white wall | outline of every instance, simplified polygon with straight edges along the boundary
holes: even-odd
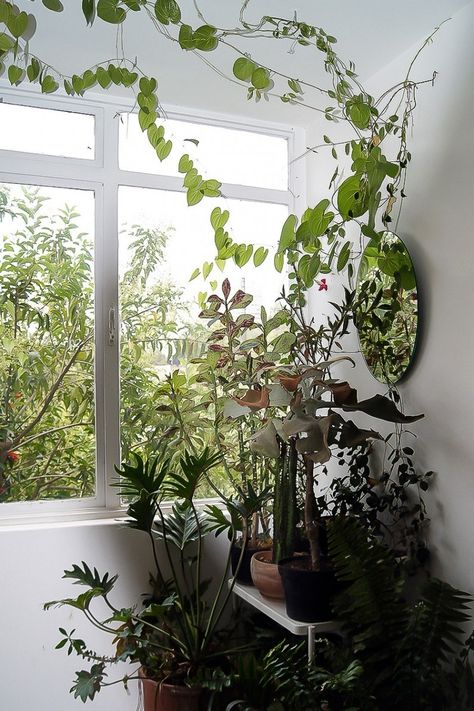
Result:
[[[110,597],[118,607],[140,604],[142,594],[148,591],[148,571],[154,569],[146,535],[113,522],[46,525],[0,529],[0,620],[0,711],[76,711],[85,706],[68,693],[77,670],[88,668],[88,664],[73,654],[69,658],[64,650],[53,650],[61,637],[57,627],[64,627],[68,632],[76,627],[76,635],[86,641],[88,647],[104,654],[111,652],[110,637],[94,629],[80,613],[68,607],[43,612],[44,602],[69,596],[76,597],[82,589],[61,578],[63,571],[82,561],[96,567],[101,572],[120,573],[116,594]],[[130,682],[130,697],[121,684],[101,691],[94,701],[87,704],[94,711],[135,711],[138,703],[137,682]],[[203,576],[218,575],[225,559],[225,540],[210,538],[206,541],[207,563]],[[122,675],[111,670],[110,681]],[[125,671],[130,673],[130,667],[124,667]]]
[[[431,518],[430,537],[434,573],[456,586],[474,593],[474,361],[474,234],[472,216],[474,205],[474,48],[472,41],[474,26],[474,6],[471,2],[442,27],[417,64],[413,79],[430,78],[434,69],[439,72],[434,86],[420,87],[410,147],[413,157],[407,187],[408,198],[402,213],[398,231],[411,252],[417,273],[422,302],[422,337],[415,365],[409,377],[399,386],[407,413],[425,412],[425,418],[414,426],[419,439],[414,443],[419,468],[438,472],[432,490],[426,497]],[[370,87],[374,94],[404,78],[409,62],[432,28],[427,24],[426,34],[417,45],[373,77]],[[321,197],[321,185],[325,188],[334,166],[320,154],[309,159],[309,191],[315,200]],[[382,391],[362,364],[345,375],[364,397]],[[335,137],[338,131],[326,123],[315,126],[311,137],[317,144],[321,131]],[[329,298],[338,294],[338,286],[334,279],[330,285]]]

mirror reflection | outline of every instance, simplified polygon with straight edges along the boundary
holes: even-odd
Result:
[[[357,278],[356,301],[354,312],[354,321],[358,332],[361,350],[369,369],[377,380],[384,383],[396,383],[405,375],[413,360],[416,345],[418,322],[418,298],[415,271],[409,254],[405,245],[397,235],[387,230],[378,242],[372,240],[365,249],[362,256]]]

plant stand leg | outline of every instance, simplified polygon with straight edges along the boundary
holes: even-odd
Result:
[[[308,626],[308,664],[311,665],[314,659],[315,651],[315,634],[316,630],[315,626]]]

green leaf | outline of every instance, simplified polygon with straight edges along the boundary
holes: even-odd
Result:
[[[0,51],[2,52],[6,52],[12,49],[15,44],[14,40],[8,34],[4,33],[0,33]]]
[[[309,219],[309,225],[312,237],[318,237],[323,235],[334,217],[334,213],[331,212],[327,213],[325,211],[330,204],[330,200],[324,199],[317,204],[316,206],[311,212]]]
[[[272,352],[284,354],[288,353],[291,349],[296,340],[296,336],[290,332],[285,332],[279,336],[270,344],[272,348]]]
[[[284,257],[283,253],[279,252],[275,254],[274,259],[274,266],[277,272],[281,273],[283,269],[284,265]]]
[[[62,2],[59,0],[42,0],[43,5],[48,9],[53,11],[56,12],[62,12],[64,8]]]
[[[188,206],[193,206],[199,203],[203,198],[203,194],[200,189],[192,188],[188,190],[187,195],[187,202]]]
[[[84,88],[83,82],[82,78],[77,75],[73,75],[72,78],[72,85],[74,90],[76,94],[82,95]]]
[[[95,17],[95,0],[82,0],[82,11],[88,25],[90,26],[93,24]]]
[[[97,7],[97,15],[106,22],[113,24],[121,24],[126,18],[126,11],[118,5],[119,0],[98,0]]]
[[[202,269],[203,278],[206,280],[212,271],[213,267],[213,263],[205,262],[204,263]]]
[[[34,82],[38,77],[41,70],[41,66],[37,59],[33,58],[27,68],[27,74],[29,82]]]
[[[198,277],[200,273],[200,269],[198,268],[196,268],[192,273],[189,279],[189,281],[192,281]]]
[[[353,101],[348,102],[348,110],[349,116],[353,124],[358,128],[362,130],[366,129],[369,125],[371,116],[371,110],[369,105],[364,102],[362,97],[355,97]]]
[[[258,267],[259,266],[264,262],[268,255],[268,249],[267,249],[263,247],[259,247],[255,252],[253,256],[254,267]]]
[[[251,81],[253,86],[258,90],[262,90],[268,87],[270,83],[270,80],[268,70],[262,67],[257,67],[252,74]]]
[[[159,143],[156,148],[156,153],[161,162],[162,161],[165,160],[169,155],[172,149],[172,145],[173,145],[171,140],[167,140]]]
[[[99,664],[94,664],[89,672],[84,670],[76,672],[76,678],[70,692],[74,692],[74,698],[79,698],[85,703],[88,699],[93,700],[95,696],[100,690],[102,680],[104,676],[104,663]]]
[[[17,38],[21,37],[27,29],[28,25],[28,14],[24,11],[15,16],[11,14],[10,15],[7,25],[9,30],[14,37]]]
[[[192,169],[193,165],[193,161],[191,160],[190,159],[188,154],[185,154],[181,156],[181,157],[178,164],[178,171],[181,173],[187,173]]]
[[[84,85],[84,89],[86,89],[90,88],[96,84],[97,78],[95,72],[94,72],[90,70],[86,70],[82,76],[83,83]]]
[[[107,70],[103,67],[98,67],[96,71],[96,75],[98,83],[103,89],[107,89],[111,83],[111,79],[109,74]]]
[[[249,59],[245,57],[241,57],[236,60],[233,66],[233,73],[236,78],[242,81],[246,82],[251,80],[254,71],[256,67],[255,63]]]
[[[295,243],[295,231],[297,223],[297,218],[294,214],[288,216],[282,228],[278,249],[278,252],[282,252]]]
[[[142,131],[146,130],[155,122],[157,118],[157,114],[153,111],[151,112],[147,112],[141,109],[138,115],[139,124]]]
[[[186,24],[182,24],[179,31],[178,40],[180,45],[182,49],[187,50],[191,50],[195,49],[195,44],[192,27]]]
[[[58,84],[55,80],[53,76],[49,75],[46,75],[41,82],[41,87],[42,93],[48,94],[53,93],[58,89]]]
[[[238,246],[234,254],[234,260],[237,265],[241,268],[246,265],[251,258],[253,253],[253,245],[248,245],[243,244]]]
[[[288,82],[289,87],[295,92],[301,94],[302,92],[301,87],[298,81],[294,79],[289,79]]]
[[[347,241],[340,250],[337,262],[337,268],[338,272],[343,270],[349,260],[351,247],[351,242]]]
[[[8,79],[12,85],[19,85],[24,77],[25,73],[23,69],[15,65],[10,65],[8,69]]]
[[[368,203],[365,186],[362,181],[362,176],[359,174],[354,174],[345,180],[340,186],[338,191],[337,200],[338,209],[342,217],[347,220],[361,216],[368,210]]]
[[[154,8],[156,17],[161,24],[168,25],[169,23],[178,24],[181,19],[181,11],[179,6],[175,0],[157,0]]]
[[[140,80],[139,85],[140,92],[147,96],[151,96],[156,91],[157,87],[157,83],[156,79],[152,77],[148,78],[143,76]]]
[[[211,213],[211,217],[210,218],[211,224],[215,231],[219,229],[224,227],[228,221],[230,215],[228,210],[222,211],[220,207],[215,207]]]
[[[216,35],[216,28],[209,25],[203,25],[196,30],[193,34],[193,39],[195,43],[196,49],[203,51],[213,51],[218,45],[218,40],[215,35]]]

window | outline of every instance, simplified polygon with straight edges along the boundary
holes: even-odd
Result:
[[[146,451],[168,427],[165,409],[160,402],[160,389],[167,375],[190,377],[193,358],[204,351],[206,326],[198,316],[207,297],[228,277],[234,289],[243,288],[254,294],[254,311],[264,304],[271,313],[282,286],[270,263],[255,270],[227,265],[223,275],[216,266],[208,278],[189,279],[195,268],[214,258],[214,235],[209,221],[212,208],[229,209],[234,237],[272,249],[293,201],[288,186],[288,167],[293,134],[251,129],[237,125],[215,125],[171,119],[166,120],[176,148],[168,160],[160,164],[137,127],[136,117],[119,105],[101,106],[81,101],[82,113],[77,113],[69,103],[58,99],[31,106],[0,104],[0,342],[0,515],[4,520],[30,516],[99,515],[118,508],[121,502],[108,485],[114,476],[114,465],[133,451]],[[178,157],[187,151],[205,176],[221,179],[223,197],[188,208],[177,168]],[[32,133],[24,128],[32,123],[40,128]]]

